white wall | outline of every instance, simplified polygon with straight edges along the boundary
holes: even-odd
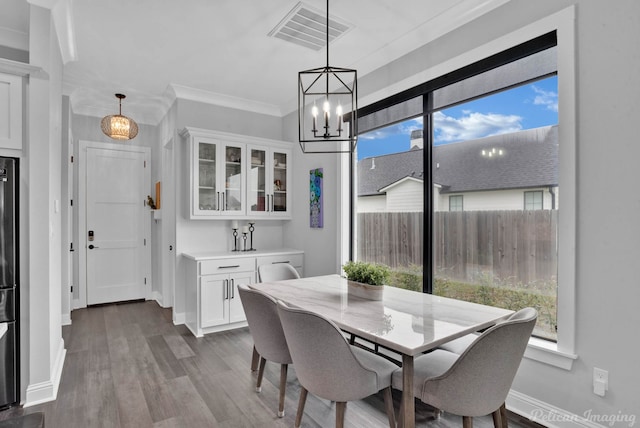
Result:
[[[55,397],[65,355],[61,326],[61,215],[57,205],[61,199],[62,60],[49,10],[31,5],[30,10],[30,36],[29,47],[31,64],[41,67],[45,73],[30,77],[27,104],[27,137],[25,141],[21,180],[26,180],[27,188],[21,195],[22,211],[28,213],[26,235],[21,236],[22,245],[27,248],[22,266],[26,271],[21,271],[21,304],[22,338],[21,361],[23,365],[22,396],[28,404],[51,400]]]
[[[297,144],[293,151],[293,180],[296,185],[293,198],[293,219],[284,226],[284,245],[305,251],[304,266],[305,276],[311,276],[338,273],[340,269],[341,258],[340,225],[341,221],[340,188],[343,182],[340,169],[341,156],[347,158],[347,154],[304,154]],[[308,183],[310,170],[323,167],[324,177],[323,183],[324,223],[324,228],[310,228],[309,186],[302,183]],[[298,135],[297,112],[293,112],[285,117],[283,121],[284,140],[298,142]]]

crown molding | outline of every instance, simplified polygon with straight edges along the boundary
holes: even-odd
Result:
[[[279,106],[227,95],[201,90],[181,85],[169,84],[176,98],[193,101],[230,108],[278,117],[282,117],[282,112]]]
[[[72,0],[26,0],[30,4],[44,8],[49,9],[51,13],[60,48],[63,64],[77,60],[77,53],[75,33],[75,28],[73,23],[72,4]]]
[[[35,77],[46,77],[46,72],[45,74],[41,67],[40,67],[29,64],[16,61],[0,58],[0,72],[2,72],[16,75],[21,76],[33,75]]]

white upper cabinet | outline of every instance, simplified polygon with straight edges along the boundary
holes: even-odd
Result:
[[[291,144],[277,141],[191,128],[185,128],[181,133],[186,139],[189,147],[190,177],[190,219],[245,219],[262,218],[285,219],[291,218],[291,170],[290,162],[292,157]]]
[[[229,143],[220,140],[198,136],[193,138],[191,146],[191,212],[192,218],[215,217],[231,215],[243,216],[246,212],[244,194],[246,185],[245,181],[244,152],[246,148],[245,144]]]
[[[22,76],[0,73],[0,148],[22,150]]]

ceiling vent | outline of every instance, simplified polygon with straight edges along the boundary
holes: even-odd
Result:
[[[317,51],[322,49],[326,44],[326,12],[317,10],[306,4],[299,2],[280,22],[267,36],[276,37]],[[343,21],[330,17],[329,22],[329,40],[332,42],[351,29],[351,25]]]

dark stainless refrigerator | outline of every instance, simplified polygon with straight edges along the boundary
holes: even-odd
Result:
[[[18,300],[17,241],[16,237],[17,221],[17,159],[0,157],[0,409],[15,404],[18,400]]]

